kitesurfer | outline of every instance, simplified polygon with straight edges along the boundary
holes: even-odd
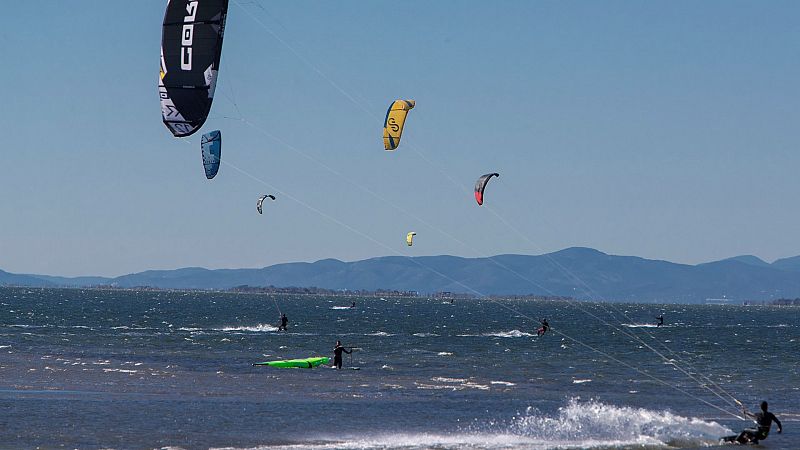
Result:
[[[664,321],[663,314],[660,314],[657,318],[656,316],[656,320],[658,320],[657,325],[657,327],[659,327],[663,325]]]
[[[550,325],[545,317],[544,319],[540,320],[541,325],[542,325],[537,331],[537,336],[543,336],[550,329]]]
[[[280,322],[280,326],[279,324],[278,331],[284,330],[282,331],[288,331],[287,326],[288,323],[288,319],[285,313],[281,313]]]
[[[342,346],[340,341],[337,339],[336,345],[334,349],[334,366],[338,369],[342,369],[342,352],[349,354],[351,354],[352,350],[348,351],[345,347]]]
[[[782,424],[773,413],[768,411],[768,402],[762,401],[760,405],[761,411],[756,413],[751,413],[743,408],[743,412],[745,416],[755,420],[758,428],[746,428],[737,436],[730,436],[722,439],[728,442],[736,442],[740,444],[750,444],[748,443],[758,444],[759,441],[767,438],[771,427],[772,422],[776,422],[778,429],[777,433],[782,433]]]
[[[356,303],[354,300],[351,305],[351,308],[355,308],[356,307]]]

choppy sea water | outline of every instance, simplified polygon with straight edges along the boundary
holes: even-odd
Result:
[[[800,449],[800,309],[772,307],[609,304],[526,301],[403,299],[249,295],[244,294],[0,288],[0,448],[404,448],[552,449],[557,448],[691,448],[716,446],[718,438],[750,425],[732,416],[731,394],[753,409],[764,398],[786,426],[783,435],[774,430],[762,448]],[[253,368],[253,361],[329,355],[337,339],[358,348],[344,364],[361,370]],[[539,338],[535,332],[538,318],[547,317],[555,331]],[[277,332],[278,309],[289,316],[289,332]],[[667,326],[651,326],[662,312]],[[719,387],[716,394],[702,385]]]

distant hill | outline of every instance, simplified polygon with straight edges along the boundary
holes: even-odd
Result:
[[[75,278],[43,275],[29,275],[27,276],[35,277],[48,282],[54,285],[62,287],[86,287],[107,285],[113,282],[113,278],[99,277],[73,277]]]
[[[726,298],[733,301],[778,299],[800,297],[800,257],[781,259],[771,265],[754,256],[746,255],[698,265],[688,265],[631,256],[610,255],[590,248],[569,248],[557,252],[541,255],[500,255],[487,258],[465,258],[452,256],[380,257],[351,262],[327,259],[311,263],[287,263],[256,269],[224,269],[212,270],[196,267],[171,270],[152,270],[113,278],[91,277],[70,278],[30,275],[15,275],[0,271],[0,284],[35,286],[88,286],[104,284],[126,287],[149,286],[159,288],[192,289],[227,289],[240,286],[316,287],[330,289],[370,290],[385,289],[418,291],[422,293],[445,291],[483,295],[537,294],[570,296],[583,299],[626,301],[700,303],[710,299]]]
[[[770,264],[755,256],[751,255],[742,255],[722,260],[723,261],[735,261],[754,266],[763,267],[769,267]]]
[[[773,266],[785,270],[800,272],[800,256],[793,257],[776,260],[772,265]]]
[[[0,270],[0,285],[16,285],[21,286],[44,287],[55,287],[59,285],[38,277],[29,275],[13,274]]]

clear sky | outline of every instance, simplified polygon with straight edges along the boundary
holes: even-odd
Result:
[[[30,0],[4,4],[5,21],[0,31],[2,98],[0,125],[3,146],[0,218],[0,268],[10,272],[61,275],[119,275],[140,270],[185,267],[260,267],[282,262],[335,258],[349,260],[392,254],[483,256],[502,253],[538,253],[583,245],[607,252],[694,263],[751,253],[768,260],[800,254],[800,24],[800,1],[615,2],[505,1],[352,1],[332,2],[231,0],[217,94],[205,131],[222,129],[224,164],[214,181],[204,179],[198,134],[184,141],[174,138],[162,124],[156,86],[164,0]],[[394,154],[382,150],[381,127],[386,108],[396,98],[416,99],[400,148]],[[494,170],[502,175],[487,188],[486,207],[477,207],[470,191],[477,176]],[[254,207],[261,193],[279,195],[260,217]],[[417,231],[414,248],[405,247],[405,233]]]

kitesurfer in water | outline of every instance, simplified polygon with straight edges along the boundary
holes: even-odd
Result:
[[[345,347],[342,346],[340,341],[337,339],[336,345],[334,349],[334,366],[338,369],[342,369],[342,352],[349,354],[351,354],[352,350],[348,351]]]
[[[550,325],[545,317],[544,319],[540,320],[541,325],[542,325],[537,331],[537,336],[543,336],[550,329]]]
[[[722,439],[725,441],[732,442],[736,442],[740,444],[750,444],[748,443],[758,444],[759,441],[767,438],[771,427],[772,422],[776,422],[778,429],[777,433],[782,433],[782,424],[773,413],[768,411],[768,402],[762,401],[760,405],[761,411],[756,413],[751,413],[743,409],[744,416],[755,420],[758,428],[746,428],[737,436],[730,436]]]
[[[351,305],[351,308],[355,308],[356,307],[356,303],[354,300]]]
[[[660,314],[656,319],[658,320],[657,325],[657,327],[659,327],[663,325],[664,321],[663,314]]]
[[[279,324],[278,331],[284,330],[282,331],[288,331],[287,327],[288,321],[288,319],[285,313],[281,313],[280,322],[280,326]]]

